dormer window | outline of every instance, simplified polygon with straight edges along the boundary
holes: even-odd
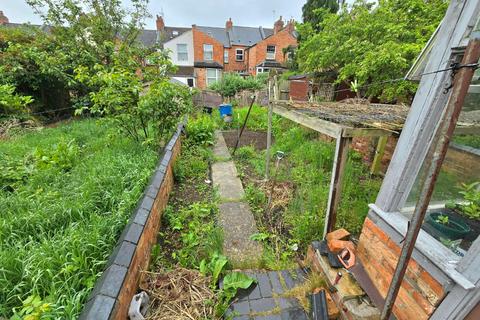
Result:
[[[236,56],[236,61],[244,61],[244,50],[242,49],[236,49],[236,53],[235,58]]]
[[[274,45],[268,45],[267,48],[267,52],[266,59],[269,60],[275,60],[276,48]]]
[[[173,36],[178,36],[179,34],[180,33],[176,30],[175,30],[172,32]]]

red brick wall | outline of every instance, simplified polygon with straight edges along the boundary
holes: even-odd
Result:
[[[201,89],[205,89],[207,87],[206,84],[206,69],[204,68],[195,68],[196,83],[196,87]]]
[[[192,28],[193,35],[194,55],[194,61],[204,61],[203,50],[203,44],[209,44],[213,45],[213,61],[217,62],[221,65],[223,65],[223,49],[224,47],[222,43],[204,33],[199,30],[194,26]]]
[[[394,313],[398,320],[424,319],[428,319],[445,295],[443,287],[426,271],[415,261],[411,258],[394,307]],[[398,259],[400,252],[400,247],[386,235],[387,234],[368,218],[366,218],[360,237],[359,243],[357,249],[357,254],[369,276],[380,293],[384,297],[386,296]]]
[[[286,48],[290,45],[295,46],[297,45],[297,41],[295,37],[293,37],[288,28],[284,28],[283,30],[257,43],[256,45],[249,49],[249,58],[248,71],[253,74],[256,74],[256,70],[255,66],[262,62],[266,60],[266,51],[268,45],[276,45],[276,51],[275,60],[281,63],[285,62],[285,58],[282,49]]]
[[[352,140],[352,149],[353,149],[361,154],[363,161],[370,165],[373,161],[378,141],[378,138],[360,137],[354,137]],[[382,172],[386,172],[397,143],[399,138],[393,136],[389,136],[387,142],[387,144],[385,148],[384,155],[381,162],[382,166]]]
[[[224,70],[227,72],[246,71],[247,69],[247,63],[248,59],[247,54],[248,56],[248,51],[246,46],[233,46],[230,48],[226,48],[224,49],[229,51],[229,62],[226,64],[224,64]],[[242,61],[236,61],[236,49],[244,49],[244,60]]]
[[[309,80],[306,78],[302,79],[296,80],[290,80],[290,89],[289,94],[291,99],[297,101],[308,101]]]

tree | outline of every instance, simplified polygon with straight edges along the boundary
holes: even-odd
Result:
[[[235,73],[225,73],[220,81],[218,81],[210,86],[210,88],[220,94],[224,98],[229,99],[233,97],[239,92],[245,90],[249,90],[253,91],[261,89],[265,85],[266,79],[261,75],[255,77],[249,76],[251,77],[244,78],[239,75]]]
[[[316,29],[318,28],[323,19],[326,14],[332,13],[336,13],[339,9],[339,5],[337,0],[307,0],[307,1],[302,8],[303,23],[309,23]]]
[[[369,97],[378,97],[385,102],[408,101],[416,90],[416,85],[406,81],[395,80],[403,77],[443,17],[448,3],[443,0],[380,0],[376,6],[363,0],[356,0],[349,10],[343,10],[338,14],[328,14],[320,24],[322,31],[316,32],[307,26],[298,29],[305,34],[297,54],[300,69],[306,72],[314,72],[335,71],[338,75],[337,82],[358,80],[358,88],[367,88],[362,92]]]

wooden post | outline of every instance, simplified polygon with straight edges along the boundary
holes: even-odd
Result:
[[[380,172],[381,166],[381,161],[383,157],[385,150],[386,145],[388,140],[388,136],[382,136],[380,137],[379,137],[375,153],[374,159],[371,166],[371,171],[370,171],[372,175],[376,175]]]
[[[276,77],[275,77],[273,82],[269,79],[268,92],[269,99],[268,106],[268,118],[267,139],[266,160],[265,175],[265,179],[268,180],[269,178],[270,161],[271,155],[271,146],[272,126],[273,104],[273,100],[275,100],[276,96],[275,87],[276,89],[275,81],[276,83]],[[273,91],[273,96],[272,93],[272,89]]]
[[[341,192],[344,173],[346,162],[348,155],[348,151],[352,138],[348,137],[342,137],[342,132],[337,138],[336,143],[336,147],[329,193],[329,197],[327,205],[327,209],[325,219],[323,238],[325,238],[326,234],[334,230],[336,221],[336,215],[340,199]]]

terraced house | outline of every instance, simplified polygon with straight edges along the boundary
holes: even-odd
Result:
[[[190,86],[204,89],[221,78],[223,72],[236,72],[242,75],[254,75],[258,73],[267,72],[271,69],[285,69],[288,56],[285,52],[285,48],[295,48],[297,44],[297,36],[293,19],[285,23],[281,18],[274,23],[274,28],[235,26],[231,18],[226,22],[225,27],[213,27],[192,25],[192,28],[166,27],[162,16],[157,16],[157,30],[144,30],[143,34],[152,33],[157,35],[157,39],[170,53],[172,60],[179,68],[173,78]]]

